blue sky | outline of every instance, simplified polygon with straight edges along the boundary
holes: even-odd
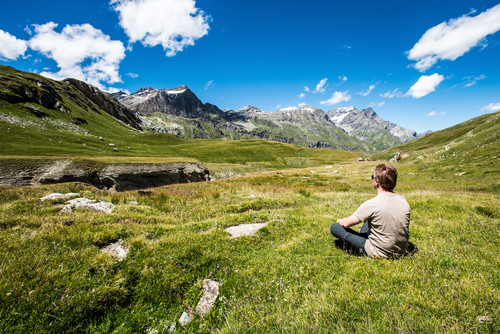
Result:
[[[42,1],[19,0],[3,3],[0,15],[0,63],[55,78],[76,77],[107,91],[124,90],[132,93],[143,87],[170,88],[185,84],[204,102],[235,110],[250,104],[266,111],[292,106],[313,105],[325,110],[352,105],[359,109],[371,107],[383,118],[419,132],[443,129],[479,115],[500,109],[500,5],[498,1],[429,0],[411,1],[395,0],[373,1],[312,1],[158,0],[130,0]]]

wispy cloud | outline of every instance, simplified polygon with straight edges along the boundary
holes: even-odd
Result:
[[[426,115],[431,117],[436,116],[443,116],[447,114],[443,111],[439,112],[439,113],[435,111],[432,111],[430,112]]]
[[[127,77],[128,76],[134,79],[139,77],[139,75],[134,73],[127,73]]]
[[[383,94],[380,94],[381,97],[385,98],[389,98],[391,99],[397,97],[404,97],[404,94],[397,88],[392,91],[389,91]]]
[[[305,98],[306,94],[304,93],[300,93],[298,96],[299,99]]]
[[[420,39],[408,53],[408,59],[416,61],[415,68],[420,71],[423,72],[435,65],[438,60],[444,59],[453,61],[462,56],[472,48],[481,44],[486,46],[485,37],[500,30],[500,4],[491,8],[476,16],[472,17],[468,14],[439,24],[427,30]]]
[[[111,83],[121,82],[118,70],[120,62],[125,58],[125,48],[121,41],[112,40],[100,30],[95,28],[89,24],[77,25],[68,25],[63,28],[61,32],[54,31],[59,24],[51,22],[41,25],[34,25],[34,35],[31,39],[28,44],[31,49],[41,52],[45,56],[54,60],[60,69],[58,72],[43,72],[40,74],[57,80],[68,78],[74,78],[82,80],[103,89],[102,82]]]
[[[0,29],[0,59],[15,60],[20,57],[24,55],[27,49],[27,42],[23,40],[18,39],[14,36]]]
[[[175,55],[189,45],[194,45],[195,40],[199,39],[208,34],[210,17],[206,15],[203,11],[197,8],[195,0],[112,0],[111,3],[116,12],[118,12],[120,25],[125,31],[131,43],[140,42],[145,46],[153,47],[160,44],[166,52],[166,56],[170,57]]]
[[[213,87],[215,85],[214,80],[211,80],[209,81],[205,84],[204,89],[207,90],[211,87]]]
[[[419,79],[409,90],[406,95],[416,98],[420,98],[425,96],[435,91],[436,87],[445,79],[443,76],[436,73],[429,76],[422,75]]]
[[[481,76],[471,77],[464,77],[465,82],[463,83],[463,87],[470,87],[476,85],[478,81],[483,80],[487,77],[484,75],[479,75]]]
[[[303,102],[301,103],[300,104],[299,102],[298,107],[303,107],[307,105],[307,103]]]
[[[487,105],[482,108],[481,107],[481,112],[493,112],[500,111],[500,102],[496,103],[491,103]]]
[[[345,82],[349,79],[344,75],[342,76],[338,76],[339,80],[343,82]]]
[[[342,92],[337,91],[335,92],[334,92],[330,99],[323,101],[320,102],[321,105],[332,105],[337,104],[343,102],[347,102],[351,100],[351,96],[348,93],[348,91]]]
[[[321,81],[317,84],[314,92],[317,93],[324,93],[326,89],[325,86],[327,82],[328,78],[323,78],[325,79],[319,80]]]
[[[363,96],[367,96],[375,89],[376,85],[374,84],[373,84],[369,86],[368,90],[359,92],[358,94]]]
[[[310,92],[310,88],[308,86],[304,86],[304,90],[307,92]]]

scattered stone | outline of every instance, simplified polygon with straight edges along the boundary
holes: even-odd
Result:
[[[115,144],[113,143],[109,143],[109,146],[115,146]]]
[[[254,223],[252,224],[244,224],[230,227],[225,229],[225,231],[231,234],[231,238],[234,238],[242,236],[253,235],[255,234],[255,232],[264,227],[268,224],[266,223]]]
[[[40,197],[40,201],[44,201],[48,200],[53,201],[61,199],[69,199],[74,197],[78,197],[80,195],[77,193],[69,193],[65,194],[57,193],[53,193],[41,198]]]
[[[192,319],[191,318],[188,314],[187,312],[183,312],[179,320],[179,323],[183,326],[187,325]]]
[[[459,172],[461,173],[456,173],[453,175],[457,176],[461,176],[465,174],[467,172]]]
[[[102,249],[103,252],[108,253],[118,258],[118,261],[121,261],[127,257],[129,250],[130,249],[122,247],[122,243],[123,241],[121,239],[116,242],[109,245]]]
[[[103,137],[99,137],[99,140],[104,141]]]
[[[324,168],[328,169],[332,169],[334,167],[332,166],[327,166]]]
[[[203,290],[202,295],[196,307],[196,313],[202,316],[208,314],[215,304],[217,298],[219,294],[219,289],[220,283],[216,281],[209,279],[205,279],[203,282]]]
[[[129,205],[138,205],[138,202],[136,201],[130,201],[126,203]]]
[[[492,322],[492,319],[490,317],[486,316],[479,316],[475,319],[480,323],[488,323]]]
[[[119,150],[115,147],[114,149],[113,147],[113,151],[117,151]]]
[[[75,198],[65,203],[67,203],[60,212],[65,213],[73,212],[73,209],[86,210],[91,210],[100,213],[110,213],[114,210],[115,206],[111,203],[103,201],[96,200],[92,200],[85,198]]]
[[[176,327],[176,323],[174,323],[176,322],[172,323],[168,330],[169,333],[171,333],[175,331]]]

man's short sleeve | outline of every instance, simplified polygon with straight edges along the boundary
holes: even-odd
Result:
[[[376,197],[367,201],[360,205],[358,209],[355,211],[354,216],[355,216],[362,222],[369,220],[373,218],[373,214],[375,211],[377,204],[375,199]]]

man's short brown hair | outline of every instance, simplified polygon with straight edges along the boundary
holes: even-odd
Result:
[[[398,172],[397,172],[396,168],[391,165],[385,164],[379,164],[375,169],[374,175],[374,179],[378,180],[380,185],[384,190],[392,192],[396,185],[397,181]]]

